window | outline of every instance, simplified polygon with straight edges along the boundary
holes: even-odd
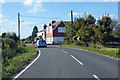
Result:
[[[63,32],[61,33],[65,32],[65,27],[58,27],[58,32]]]

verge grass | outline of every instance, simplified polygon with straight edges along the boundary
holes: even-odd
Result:
[[[104,49],[100,49],[88,47],[80,46],[71,44],[67,44],[67,45],[62,44],[61,47],[66,47],[73,48],[86,50],[97,53],[104,55],[111,56],[109,57],[119,58],[120,60],[120,54],[118,54],[118,50],[119,49],[115,48],[112,50],[109,49],[111,48],[107,49],[109,48]]]
[[[38,52],[36,48],[32,46],[27,46],[23,48],[27,51],[24,53],[16,56],[11,59],[9,59],[8,63],[10,64],[8,65],[4,67],[3,66],[2,77],[4,78],[8,78],[14,74],[18,71],[22,69],[23,66],[31,61],[37,56],[37,52]]]

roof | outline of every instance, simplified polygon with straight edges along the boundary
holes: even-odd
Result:
[[[52,26],[56,26],[62,21],[58,21],[58,22],[53,23]]]
[[[64,21],[65,25],[66,24],[72,23],[69,21]]]
[[[63,20],[56,22],[52,24],[52,26],[56,26]],[[66,24],[69,24],[71,22],[69,21],[62,21]]]
[[[63,20],[56,22],[51,25],[56,27],[53,28],[53,31],[57,26],[58,28],[58,25],[62,22],[66,25],[71,22],[69,21],[61,21]]]

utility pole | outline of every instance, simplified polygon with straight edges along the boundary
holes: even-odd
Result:
[[[71,22],[73,25],[73,11],[71,9]]]
[[[20,14],[18,12],[18,34],[19,44],[20,42]]]

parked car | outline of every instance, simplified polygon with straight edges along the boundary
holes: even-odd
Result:
[[[36,43],[35,44],[35,45],[37,48],[42,47],[47,47],[46,41],[41,39],[39,41],[38,39]]]

